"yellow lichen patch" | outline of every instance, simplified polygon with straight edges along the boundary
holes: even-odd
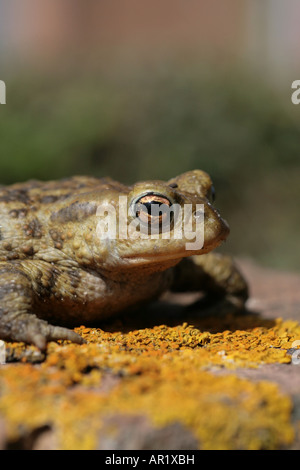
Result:
[[[18,354],[11,357],[23,357],[19,363],[3,365],[0,369],[0,414],[5,420],[9,441],[13,442],[21,439],[33,430],[48,425],[55,433],[59,448],[66,449],[96,449],[103,420],[108,414],[139,414],[147,416],[153,426],[162,427],[175,422],[181,423],[192,432],[202,449],[274,449],[289,445],[294,435],[291,423],[291,399],[282,394],[274,383],[266,382],[253,382],[234,376],[234,367],[256,367],[268,363],[289,363],[291,359],[287,351],[300,336],[300,324],[290,321],[262,321],[253,316],[239,318],[228,318],[218,322],[204,322],[192,325],[186,322],[175,326],[160,325],[152,328],[134,329],[129,330],[124,328],[109,332],[100,329],[81,327],[76,329],[89,343],[80,346],[66,342],[49,344],[45,360],[39,364],[28,363],[35,348],[9,344],[10,351],[16,348]],[[231,374],[217,375],[212,372],[217,368],[232,368]]]
[[[172,353],[185,350],[192,350],[199,366],[205,366],[215,365],[233,368],[242,366],[249,367],[255,367],[264,363],[290,363],[291,359],[287,352],[292,346],[294,341],[300,337],[300,325],[294,321],[284,321],[277,319],[271,327],[270,322],[266,322],[267,326],[263,325],[251,327],[252,315],[250,319],[244,318],[244,325],[246,329],[235,329],[212,333],[208,331],[203,331],[186,323],[173,327],[163,325],[137,330],[130,331],[126,334],[121,332],[111,333],[106,333],[101,330],[84,328],[78,328],[77,331],[91,343],[101,343],[104,350],[109,352],[108,359],[114,362],[116,358],[113,353],[123,353],[118,359],[126,357],[126,352],[130,352],[130,358],[134,357],[133,352],[140,357],[158,357],[167,352]]]
[[[140,377],[133,381],[128,381],[121,387],[113,392],[110,398],[111,404],[115,410],[132,412],[132,405],[128,399],[132,394],[135,398],[134,405],[135,412],[146,413],[159,426],[178,421],[190,428],[199,439],[199,447],[203,449],[248,449],[273,448],[290,442],[293,438],[293,431],[289,422],[291,404],[289,399],[279,394],[276,385],[263,382],[254,384],[249,381],[239,379],[233,375],[225,377],[217,377],[207,372],[200,371],[191,378],[189,369],[182,360],[181,367],[176,370],[177,374],[170,374],[169,367],[162,367],[160,379],[156,384]]]

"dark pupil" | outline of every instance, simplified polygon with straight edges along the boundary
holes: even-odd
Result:
[[[143,210],[145,207],[149,215],[151,215],[151,211],[153,211],[152,207],[157,204],[160,205],[155,201],[151,202],[147,202],[143,203]]]
[[[146,212],[150,216],[156,217],[161,216],[165,213],[168,206],[164,203],[161,203],[157,201],[149,201],[147,202],[141,202],[137,204],[136,210],[136,214],[138,217],[141,211]]]
[[[136,207],[136,216],[140,218],[143,223],[153,227],[162,228],[164,223],[170,222],[173,218],[172,211],[170,214],[170,205],[165,202],[154,200],[140,200]]]

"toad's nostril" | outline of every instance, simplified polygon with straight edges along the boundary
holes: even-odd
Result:
[[[204,217],[204,210],[197,210],[196,212],[195,210],[194,217],[196,219],[200,219]]]

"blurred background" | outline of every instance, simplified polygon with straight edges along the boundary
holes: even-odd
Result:
[[[0,79],[5,81],[7,89],[6,105],[0,107],[0,183],[5,184],[36,178],[44,180],[78,174],[109,176],[128,184],[145,179],[167,179],[186,171],[197,168],[206,170],[213,178],[216,190],[216,205],[231,226],[231,235],[222,250],[236,255],[253,259],[264,265],[286,269],[300,270],[299,238],[300,164],[300,108],[291,103],[291,83],[300,77],[300,27],[300,2],[296,0],[222,0],[37,0],[0,0]]]

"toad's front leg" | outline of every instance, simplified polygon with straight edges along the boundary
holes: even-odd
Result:
[[[36,345],[41,351],[45,349],[48,341],[61,339],[70,341],[81,344],[83,340],[80,336],[73,331],[62,327],[52,325],[31,313],[34,293],[33,294],[32,284],[29,274],[23,271],[21,266],[16,263],[0,262],[0,339],[11,341],[19,341]]]
[[[202,291],[206,294],[206,304],[213,305],[216,312],[218,304],[225,312],[231,305],[234,310],[243,310],[248,296],[248,287],[246,282],[239,270],[233,261],[231,257],[216,253],[210,253],[203,255],[194,256],[184,259],[175,267],[174,280],[171,290],[175,292]]]

